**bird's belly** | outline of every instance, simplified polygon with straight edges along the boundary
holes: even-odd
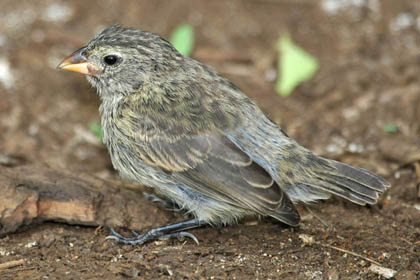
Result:
[[[239,220],[246,215],[253,214],[250,212],[236,207],[227,203],[216,200],[203,194],[184,184],[175,181],[171,174],[163,172],[161,169],[149,165],[141,159],[142,158],[127,146],[123,145],[117,141],[116,143],[107,143],[108,148],[114,168],[119,172],[121,177],[126,180],[138,182],[146,186],[154,188],[158,194],[168,198],[174,202],[181,208],[186,210],[197,218],[215,225],[224,224],[232,224]]]
[[[108,149],[113,166],[119,173],[122,178],[126,180],[132,181],[136,181],[149,186],[151,181],[159,181],[156,169],[144,162],[138,154],[129,147],[127,145],[121,144],[122,143],[117,141],[115,142],[107,143]]]

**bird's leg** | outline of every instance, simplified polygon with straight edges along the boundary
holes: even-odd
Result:
[[[164,240],[175,237],[182,241],[186,237],[188,237],[198,244],[199,244],[198,240],[193,234],[183,231],[186,230],[196,228],[208,224],[204,222],[197,219],[189,219],[191,220],[184,221],[177,223],[164,226],[152,229],[143,234],[139,234],[133,231],[134,237],[125,237],[117,232],[112,228],[110,228],[111,234],[105,238],[108,239],[113,239],[120,243],[135,245],[140,245],[150,241],[159,239]]]
[[[158,203],[166,210],[171,210],[177,212],[181,211],[182,210],[177,204],[172,201],[168,199],[162,198],[154,194],[149,193],[145,193],[143,194],[145,198],[153,202],[154,203]]]

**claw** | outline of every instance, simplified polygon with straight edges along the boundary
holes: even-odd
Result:
[[[184,237],[188,237],[192,239],[198,246],[199,244],[199,242],[195,235],[192,234],[188,232],[179,232],[178,235],[178,240],[183,241],[184,239]]]
[[[140,234],[133,230],[131,230],[132,233],[136,238],[140,236]]]
[[[197,238],[192,234],[188,232],[176,232],[178,233],[167,234],[160,237],[159,236],[159,240],[167,240],[171,238],[176,238],[180,241],[184,241],[186,236],[187,237],[191,238],[198,246],[199,244],[199,242]]]
[[[104,238],[107,240],[112,239],[118,242],[119,241],[119,237],[118,237],[114,235],[109,235]]]
[[[114,228],[110,227],[107,228],[111,231],[111,235],[107,236],[106,239],[110,239],[107,237],[113,236],[119,238],[124,238],[124,236],[123,236],[117,232]]]

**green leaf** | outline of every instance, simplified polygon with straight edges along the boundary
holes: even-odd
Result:
[[[387,133],[396,133],[398,130],[398,128],[396,124],[392,123],[387,123],[383,125],[383,131]]]
[[[95,122],[94,122],[90,124],[90,127],[91,133],[92,131],[101,143],[103,139],[103,135],[102,130],[100,124],[99,124]]]
[[[193,27],[189,24],[183,24],[179,26],[172,32],[171,36],[170,41],[173,45],[179,52],[185,56],[189,56],[191,54],[194,44],[194,31]]]
[[[298,46],[294,44],[289,35],[282,35],[277,42],[277,49],[279,50],[278,67],[279,77],[274,88],[278,94],[282,96],[289,96],[299,84],[313,77],[319,68],[319,63],[317,59]]]

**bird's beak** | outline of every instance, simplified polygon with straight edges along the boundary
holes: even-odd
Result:
[[[83,47],[78,50],[74,52],[63,60],[56,68],[61,69],[80,73],[93,76],[100,72],[100,68],[92,63],[88,61],[84,53],[87,47]]]

